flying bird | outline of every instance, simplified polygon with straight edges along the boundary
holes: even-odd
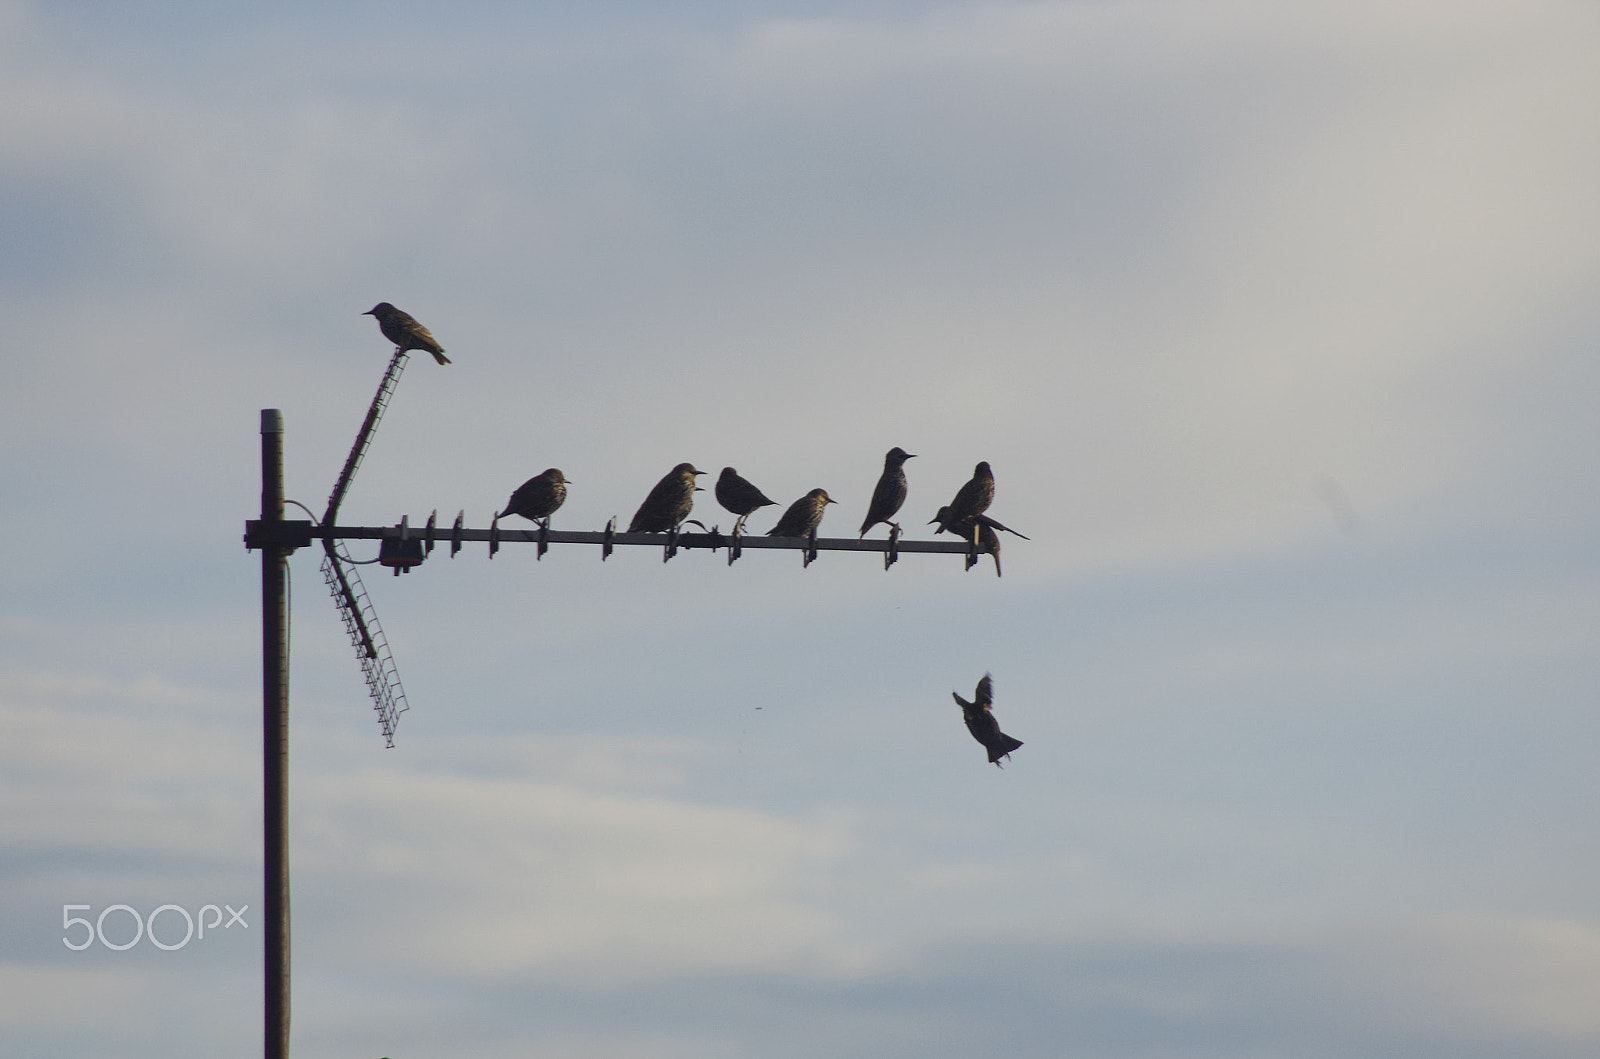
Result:
[[[948,507],[948,521],[953,523],[972,518],[985,512],[994,500],[995,482],[989,463],[985,461],[977,464],[972,478],[961,487]]]
[[[771,500],[757,486],[740,476],[732,466],[723,469],[716,484],[714,494],[719,503],[727,510],[738,516],[733,532],[739,533],[747,516],[762,507],[776,505],[776,501]]]
[[[961,708],[966,726],[974,739],[986,748],[989,762],[1001,767],[999,760],[1022,746],[1023,742],[1001,732],[997,721],[992,712],[993,694],[992,677],[986,673],[976,686],[975,701],[969,702],[952,691],[952,697]]]
[[[443,348],[432,335],[430,331],[407,313],[386,302],[381,302],[361,315],[374,315],[379,324],[382,334],[403,351],[422,350],[431,353],[440,365],[451,364],[449,358],[445,357]]]
[[[514,514],[536,522],[544,522],[547,526],[549,516],[563,505],[566,498],[568,481],[559,469],[550,468],[520,485],[511,495],[503,510],[494,515],[495,519]]]
[[[907,481],[903,466],[906,460],[916,457],[895,446],[886,454],[882,474],[874,490],[867,513],[858,537],[864,537],[865,532],[880,522],[889,525],[891,529],[898,530],[899,526],[891,520],[903,504],[907,494]]]
[[[629,525],[628,532],[673,533],[687,517],[693,507],[693,494],[696,490],[695,476],[705,473],[694,468],[693,464],[685,462],[677,465],[655,485],[637,511]]]
[[[767,534],[771,536],[790,537],[806,537],[817,528],[822,518],[826,505],[834,502],[822,488],[812,490],[789,506],[778,522]]]

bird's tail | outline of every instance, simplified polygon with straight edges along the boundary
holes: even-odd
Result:
[[[1008,756],[1013,751],[1023,746],[1023,742],[1000,732],[998,737],[989,748],[989,762],[998,764],[1000,758]]]
[[[439,365],[445,365],[450,364],[453,362],[441,352],[435,351],[430,351]]]

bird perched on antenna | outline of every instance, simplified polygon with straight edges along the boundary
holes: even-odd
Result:
[[[1022,742],[1002,732],[992,712],[993,694],[992,677],[986,673],[976,686],[974,701],[968,702],[952,691],[952,697],[962,710],[965,724],[974,739],[986,748],[989,762],[1001,767],[999,760],[1022,746]]]
[[[748,515],[765,506],[771,506],[777,503],[769,498],[756,486],[741,476],[730,466],[723,469],[716,484],[714,494],[719,503],[727,510],[739,516],[735,524],[734,533],[739,534]]]
[[[947,508],[948,522],[953,523],[969,519],[981,514],[993,503],[995,489],[995,481],[990,465],[986,460],[976,465],[972,478],[961,487],[955,497]]]
[[[386,302],[381,302],[361,315],[375,315],[383,335],[402,351],[421,350],[431,353],[440,365],[451,364],[449,358],[445,357],[443,348],[432,335],[430,331],[407,313]]]
[[[1032,539],[984,514],[962,519],[955,519],[950,515],[951,507],[941,507],[929,524],[938,524],[935,534],[950,531],[969,540],[974,526],[980,526],[986,529],[1008,532],[1027,540]]]
[[[567,496],[567,480],[559,469],[550,468],[520,485],[511,495],[503,510],[494,515],[495,519],[514,514],[548,526],[548,519],[553,512],[561,507]]]
[[[827,504],[835,503],[822,488],[812,490],[789,506],[776,525],[766,535],[785,537],[806,537],[818,528]]]
[[[881,522],[888,525],[894,530],[899,530],[898,524],[891,521],[905,501],[908,489],[906,476],[903,467],[906,460],[916,457],[897,446],[888,451],[885,457],[883,471],[873,493],[865,520],[862,524],[858,538],[863,537],[866,531]]]
[[[685,462],[677,465],[655,485],[637,511],[629,525],[628,532],[673,533],[686,520],[693,506],[693,494],[696,490],[695,477],[705,473],[696,469],[692,464]]]
[[[966,519],[951,520],[949,506],[940,509],[930,524],[938,523],[935,534],[949,531],[968,541],[976,539],[977,551],[991,554],[995,564],[997,577],[1002,576],[1000,555],[1001,547],[997,530],[1011,533],[1025,540],[1031,539],[983,513]]]

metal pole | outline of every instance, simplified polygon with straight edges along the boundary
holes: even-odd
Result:
[[[286,591],[288,547],[269,543],[262,546],[263,663],[263,741],[264,969],[264,1052],[266,1059],[287,1059],[289,1050],[290,1004],[290,906],[287,815],[288,805],[288,672]],[[282,416],[279,409],[261,410],[262,476],[262,527],[269,538],[284,515]]]

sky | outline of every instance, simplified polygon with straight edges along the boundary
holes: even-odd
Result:
[[[392,1059],[1077,1056],[1100,1059],[1592,1057],[1600,1048],[1599,498],[1600,392],[1600,9],[1582,0],[1077,0],[1031,3],[120,4],[0,0],[0,514],[0,1051],[21,1057],[259,1055],[261,1035],[260,573],[242,529],[259,511],[259,410],[283,409],[287,495],[320,513],[391,351],[364,310],[387,299],[430,326],[455,362],[413,357],[340,516],[349,525],[489,518],[521,481],[553,465],[572,481],[556,529],[601,529],[678,462],[735,467],[781,503],[826,487],[825,536],[856,529],[889,447],[915,452],[902,522],[911,538],[984,459],[995,467],[1006,576],[950,556],[825,553],[807,569],[792,552],[680,553],[570,546],[439,552],[405,578],[362,567],[410,704],[388,750],[311,550],[292,557],[293,1055]],[[1002,771],[987,764],[950,698],[990,672],[1001,727],[1024,742]],[[694,516],[728,527],[707,489]],[[246,911],[217,927],[203,906]]]

